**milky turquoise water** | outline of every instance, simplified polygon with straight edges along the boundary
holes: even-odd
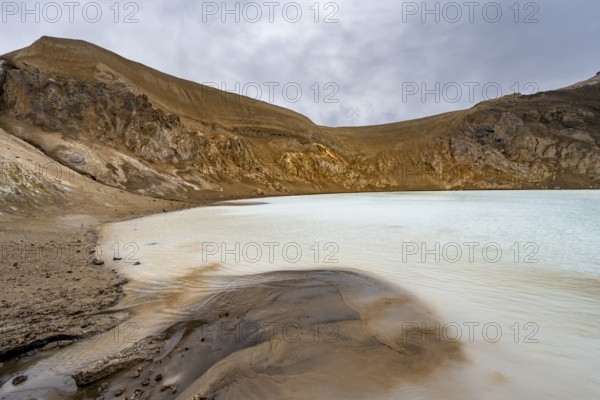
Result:
[[[131,257],[142,264],[137,267],[121,263],[121,271],[135,281],[159,282],[181,276],[200,266],[216,263],[227,267],[215,274],[251,274],[281,269],[352,268],[373,273],[408,289],[433,307],[442,317],[439,333],[459,337],[467,347],[472,366],[468,375],[449,377],[457,383],[471,380],[475,398],[505,398],[509,395],[539,399],[596,398],[600,392],[600,338],[600,191],[506,192],[437,192],[331,195],[264,199],[265,204],[216,206],[145,218],[111,226],[104,237],[105,243],[130,244]]]

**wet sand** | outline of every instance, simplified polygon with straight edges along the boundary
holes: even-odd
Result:
[[[102,223],[127,219],[169,210],[177,210],[194,206],[190,204],[150,199],[128,194],[121,194],[119,206],[110,209],[91,202],[85,207],[79,207],[79,213],[58,210],[50,206],[46,211],[23,208],[13,215],[2,214],[0,230],[0,287],[0,390],[12,386],[13,379],[24,375],[19,373],[23,366],[61,351],[66,347],[112,329],[126,322],[131,316],[128,311],[104,313],[123,299],[127,280],[98,259],[97,233]],[[104,193],[98,193],[97,198],[104,200]],[[27,385],[26,380],[15,387]]]
[[[283,271],[249,276],[222,278],[231,289],[206,292],[198,289],[203,283],[199,274],[181,279],[181,290],[163,291],[156,303],[159,307],[140,307],[132,320],[157,317],[179,297],[188,298],[187,302],[177,304],[177,315],[171,314],[171,323],[159,340],[146,340],[144,345],[123,351],[119,366],[123,370],[115,372],[115,365],[102,361],[90,364],[72,373],[82,388],[70,398],[93,398],[99,394],[111,398],[118,395],[130,398],[173,399],[240,399],[284,398],[289,399],[322,398],[366,398],[379,397],[403,384],[425,382],[432,371],[462,362],[463,358],[460,344],[441,340],[426,340],[419,330],[414,330],[408,321],[435,322],[435,315],[422,303],[405,291],[362,273],[342,270],[317,270],[313,271]],[[142,294],[136,301],[146,304]]]
[[[88,337],[94,332],[107,330],[117,325],[125,316],[121,314],[105,315],[94,315],[94,312],[115,305],[122,296],[123,286],[126,281],[109,268],[94,262],[97,236],[87,226],[61,230],[42,223],[25,225],[5,225],[0,232],[0,260],[2,266],[0,300],[2,307],[0,318],[2,333],[0,337],[0,362],[5,362],[35,350],[48,349]]]

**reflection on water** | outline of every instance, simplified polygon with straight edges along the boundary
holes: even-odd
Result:
[[[413,398],[482,399],[528,398],[541,399],[597,399],[600,344],[600,193],[591,191],[573,192],[485,192],[334,195],[267,199],[268,204],[223,205],[154,216],[108,226],[102,237],[105,260],[124,258],[113,265],[130,279],[126,301],[119,306],[135,310],[136,338],[166,330],[170,345],[161,358],[165,379],[201,393],[235,397],[236,390],[250,390],[258,399],[287,386],[297,391],[287,399],[306,392],[320,398],[347,398],[353,390],[358,398]],[[340,347],[335,345],[303,346],[287,341],[265,341],[258,345],[222,346],[198,340],[221,319],[236,326],[232,318],[241,315],[247,329],[266,329],[262,323],[287,317],[297,318],[306,311],[311,327],[322,322],[346,323],[337,328],[349,342]],[[461,342],[463,361],[444,353],[455,365],[429,370],[424,380],[387,379],[403,368],[386,355],[383,369],[368,369],[356,344],[395,344],[401,332],[424,344]],[[360,309],[365,319],[357,323],[356,307],[317,284],[317,292],[302,284],[317,279],[306,270],[342,271],[348,269],[365,272],[380,287],[394,286],[393,307],[381,306],[381,313],[399,311],[397,318],[382,315],[370,321],[373,310]],[[83,365],[131,345],[105,337],[93,343],[80,342],[39,365]],[[362,281],[361,274],[345,273],[342,285],[357,299],[380,301],[375,288],[365,285],[360,292],[348,282]],[[185,357],[186,373],[175,374],[174,354]],[[219,391],[219,379],[237,379],[230,392]],[[350,372],[358,387],[345,387],[337,379]],[[314,393],[328,378],[332,387],[319,395]],[[411,308],[395,302],[409,295]],[[378,384],[369,386],[360,379],[369,377]],[[295,271],[300,275],[276,274],[272,271]],[[287,282],[281,288],[272,282]]]

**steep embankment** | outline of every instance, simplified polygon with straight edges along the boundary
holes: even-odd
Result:
[[[33,143],[54,160],[102,183],[137,193],[161,198],[198,200],[238,197],[260,194],[289,194],[377,190],[529,188],[600,188],[600,87],[598,78],[566,89],[529,96],[510,96],[481,104],[469,110],[388,125],[354,128],[329,128],[317,126],[305,117],[288,110],[169,76],[85,42],[44,37],[29,47],[0,57],[6,62],[0,67],[0,124],[7,132]]]

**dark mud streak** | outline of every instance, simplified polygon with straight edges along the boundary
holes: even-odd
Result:
[[[52,343],[57,342],[66,341],[73,342],[78,340],[82,337],[72,335],[62,334],[58,334],[42,339],[35,340],[29,343],[19,346],[0,352],[0,362],[6,362],[35,350],[40,349]]]

